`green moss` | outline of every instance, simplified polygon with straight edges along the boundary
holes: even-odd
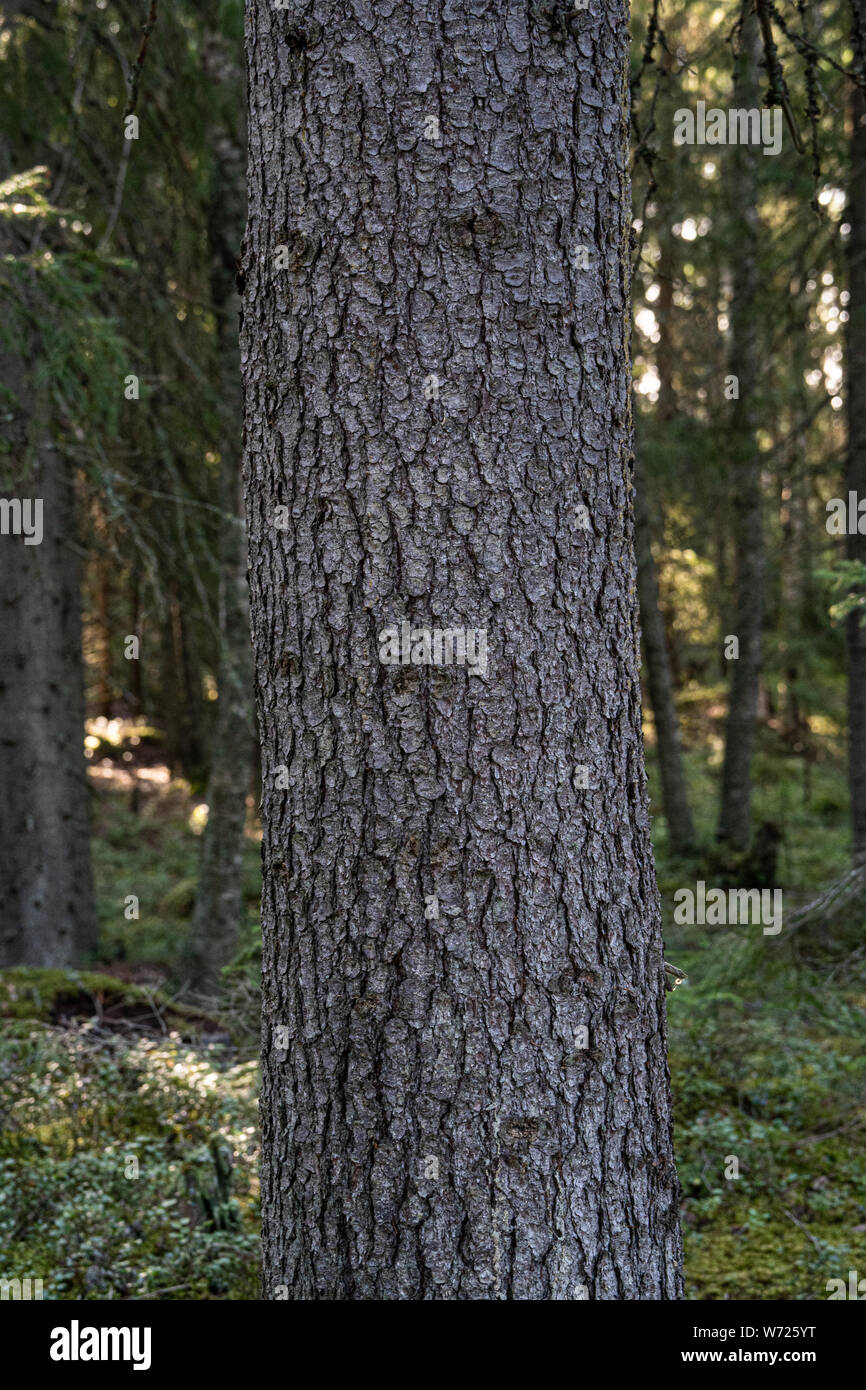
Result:
[[[30,967],[15,967],[0,971],[0,1019],[48,1023],[96,1017],[110,1024],[123,1020],[175,1028],[187,1034],[219,1026],[207,1014],[190,1006],[167,999],[158,992],[120,980],[106,973]]]
[[[799,1227],[780,1210],[768,1216],[766,1223],[751,1228],[745,1215],[745,1226],[710,1226],[699,1232],[687,1229],[684,1235],[687,1297],[700,1300],[814,1300],[827,1298],[826,1281],[831,1278],[847,1278],[848,1269],[866,1266],[866,1238],[834,1225],[822,1223]]]
[[[15,967],[0,972],[0,1017],[52,1021],[64,1004],[70,1005],[87,997],[92,999],[95,1007],[107,1000],[122,1002],[135,999],[136,990],[107,974],[56,969],[41,969],[30,967]]]
[[[196,896],[197,881],[195,877],[190,877],[181,880],[174,884],[162,898],[158,905],[159,916],[171,918],[186,918],[191,916]]]

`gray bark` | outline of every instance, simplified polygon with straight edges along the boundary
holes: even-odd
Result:
[[[759,279],[758,258],[757,147],[743,144],[729,149],[730,237],[734,251],[730,372],[739,379],[739,399],[732,402],[729,452],[735,547],[735,633],[739,639],[739,658],[730,662],[731,670],[718,839],[737,848],[747,848],[751,838],[751,772],[761,675],[765,572],[760,461],[756,437],[756,393],[759,365],[757,300]],[[760,106],[757,17],[750,8],[743,24],[741,49],[737,59],[732,106],[746,109]]]
[[[627,9],[622,0],[599,0],[560,26],[522,0],[448,0],[424,5],[325,0],[284,13],[250,0],[247,10],[250,110],[250,198],[242,330],[252,622],[263,759],[263,1232],[265,1296],[315,1300],[670,1299],[682,1296],[678,1188],[672,1153],[660,915],[649,833],[642,743],[631,487],[628,243]],[[415,628],[487,630],[488,669],[380,662],[379,633],[406,618]]]

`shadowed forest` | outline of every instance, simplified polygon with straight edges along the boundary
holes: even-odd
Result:
[[[246,84],[241,1],[13,0],[0,20],[0,478],[0,725],[6,732],[0,757],[0,1274],[42,1280],[49,1299],[243,1300],[259,1298],[260,795],[241,477],[243,410],[238,332],[247,198]],[[634,2],[631,33],[632,312],[635,543],[642,636],[642,704],[654,852],[663,913],[675,1149],[681,1192],[687,1299],[826,1299],[828,1281],[866,1267],[866,235],[866,6],[857,0]],[[700,890],[760,890],[777,915],[747,922],[689,913]],[[729,111],[759,112],[752,143],[730,141]],[[531,22],[555,31],[569,6],[539,4]],[[38,882],[38,912],[21,901],[20,884]],[[44,517],[8,499],[46,497]]]

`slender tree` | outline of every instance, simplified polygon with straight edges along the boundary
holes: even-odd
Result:
[[[851,97],[851,140],[847,219],[851,229],[848,241],[849,318],[847,337],[847,413],[848,441],[846,467],[846,487],[860,498],[866,497],[866,392],[861,388],[866,376],[866,99],[860,86],[854,86]],[[849,746],[849,780],[851,803],[853,853],[855,861],[866,861],[866,625],[861,620],[862,610],[857,608],[847,618]],[[860,75],[866,74],[866,3],[862,0],[851,0],[853,21],[853,43]],[[848,559],[866,565],[866,536],[859,533],[847,536]]]
[[[251,784],[254,747],[252,699],[252,672],[246,568],[247,544],[242,514],[241,479],[241,396],[238,343],[238,298],[235,281],[246,210],[242,78],[236,62],[221,35],[211,32],[204,49],[203,72],[210,85],[235,94],[239,100],[226,102],[226,115],[209,134],[214,168],[208,222],[211,292],[217,323],[220,386],[220,453],[218,492],[222,512],[219,620],[218,702],[207,796],[209,812],[189,941],[190,983],[200,991],[213,991],[219,984],[221,971],[235,953],[243,907],[243,855],[247,793]]]
[[[678,1188],[672,1153],[660,917],[648,825],[641,727],[631,481],[627,8],[623,0],[593,0],[584,12],[507,0],[424,5],[300,3],[285,11],[249,0],[250,184],[242,332],[252,624],[263,757],[263,1241],[266,1296],[297,1299],[669,1299],[681,1296]]]
[[[754,145],[738,144],[729,151],[730,243],[736,247],[731,307],[730,374],[737,377],[739,396],[732,401],[729,474],[734,501],[733,512],[735,560],[735,634],[739,645],[738,657],[732,660],[718,837],[736,848],[745,848],[751,840],[751,773],[761,673],[765,570],[760,460],[756,437],[756,394],[759,365],[757,302],[759,279],[759,243],[757,165],[759,154]],[[736,61],[733,107],[752,110],[761,106],[758,73],[759,31],[752,0],[744,0],[740,45]]]
[[[83,749],[84,698],[75,474],[45,426],[50,414],[22,359],[4,357],[4,379],[13,396],[4,413],[4,440],[18,461],[13,474],[5,466],[0,506],[3,522],[0,549],[0,784],[4,789],[0,805],[0,964],[59,967],[86,962],[97,941],[90,863],[89,800]]]
[[[643,469],[636,469],[635,494],[635,542],[643,649],[648,693],[655,725],[663,808],[672,850],[677,854],[684,854],[692,848],[695,838],[684,768],[680,730],[676,707],[673,676],[668,650],[664,619],[659,602],[658,576],[653,553],[651,521]]]
[[[653,532],[646,471],[640,461],[640,445],[635,473],[635,543],[642,638],[647,687],[654,720],[662,794],[662,805],[673,853],[686,854],[694,844],[695,836],[687,789],[673,675],[663,614],[660,606],[658,576],[653,549]],[[673,315],[675,257],[670,226],[670,214],[666,209],[660,226],[659,293],[656,311],[659,340],[655,363],[660,383],[653,425],[660,434],[669,429],[676,415],[677,404],[673,378],[674,341],[670,323]]]
[[[0,145],[3,211],[0,220],[0,292],[5,318],[0,339],[0,374],[4,399],[0,439],[0,788],[0,966],[60,967],[87,962],[95,946],[97,932],[90,859],[90,808],[83,747],[84,696],[76,467],[63,448],[58,409],[40,366],[52,350],[56,370],[63,368],[62,331],[53,335],[54,281],[64,275],[75,284],[75,269],[68,270],[58,257],[40,269],[29,252],[34,240],[27,213],[45,200],[43,173],[13,171]],[[84,357],[92,346],[85,329],[77,330]]]

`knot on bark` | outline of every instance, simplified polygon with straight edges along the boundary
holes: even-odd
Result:
[[[281,240],[281,245],[285,246],[288,254],[288,268],[295,272],[312,264],[317,250],[317,243],[314,238],[298,229],[292,229],[285,232]]]
[[[453,251],[464,254],[474,254],[482,260],[495,252],[515,248],[518,240],[517,229],[511,224],[505,222],[498,212],[490,208],[482,207],[468,209],[451,217],[446,216],[443,223],[444,241]]]
[[[281,31],[282,38],[290,52],[300,53],[316,46],[322,38],[324,30],[322,25],[313,19],[306,19],[291,18],[287,17],[287,21]]]
[[[576,12],[574,0],[538,0],[530,6],[530,15],[537,23],[545,28],[555,40],[562,42],[575,32],[574,27]]]
[[[512,1116],[505,1120],[500,1131],[500,1138],[504,1147],[513,1147],[527,1145],[547,1135],[550,1127],[542,1117],[528,1117]]]

